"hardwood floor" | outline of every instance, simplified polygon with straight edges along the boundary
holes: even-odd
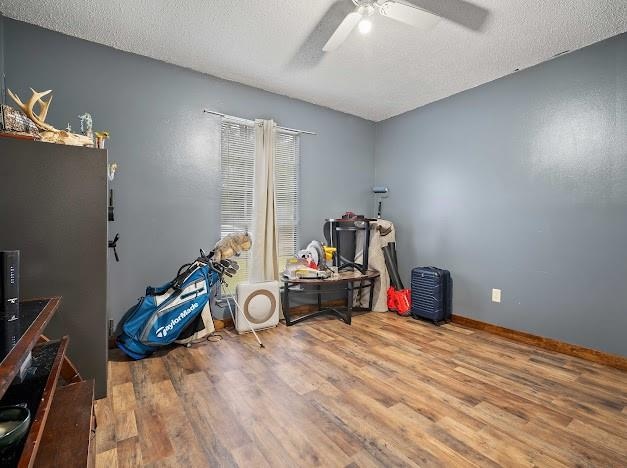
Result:
[[[509,341],[487,333],[449,324],[439,327],[386,313],[370,313],[355,317],[351,327],[335,319],[322,319],[260,333],[267,348],[260,349],[252,336],[227,335],[223,341],[190,348],[179,347],[142,361],[129,362],[117,351],[111,352],[109,398],[97,402],[96,464],[100,467],[131,466],[346,466],[355,467],[378,466],[627,466],[627,372]]]

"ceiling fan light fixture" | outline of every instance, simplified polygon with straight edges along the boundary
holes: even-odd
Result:
[[[439,21],[441,16],[431,11],[424,9],[405,0],[351,0],[356,7],[352,12],[348,13],[322,48],[325,53],[338,49],[356,27],[363,36],[370,33],[373,27],[372,20],[373,15],[377,14],[420,29],[426,29]],[[468,3],[464,0],[446,0],[450,1],[457,1],[463,3]]]
[[[369,33],[372,29],[372,21],[368,18],[366,17],[362,19],[361,20],[358,25],[359,32],[363,35],[365,35]]]
[[[368,34],[372,29],[372,23],[371,18],[375,11],[374,7],[370,4],[363,4],[358,8],[357,12],[361,15],[361,19],[358,24],[358,29],[361,34],[364,35]]]

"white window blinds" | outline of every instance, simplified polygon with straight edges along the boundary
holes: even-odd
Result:
[[[285,259],[294,255],[298,249],[299,201],[299,157],[300,135],[277,131],[275,142],[275,194],[278,232],[279,258],[279,265],[281,269]]]
[[[221,168],[222,180],[221,203],[221,236],[240,231],[251,230],[252,221],[255,139],[255,127],[249,123],[223,119],[221,126]],[[295,254],[298,246],[299,202],[299,172],[300,138],[298,134],[290,133],[277,129],[275,141],[275,194],[279,240],[279,265],[284,264],[285,259]],[[233,285],[248,278],[248,259],[244,252],[238,259],[240,269],[237,275],[230,283]]]
[[[255,131],[253,126],[233,122],[223,119],[221,126],[221,168],[222,182],[220,214],[221,230],[221,238],[231,233],[251,230],[253,191],[254,165]],[[230,282],[234,288],[237,283],[248,280],[248,255],[244,251],[238,259],[240,269]]]

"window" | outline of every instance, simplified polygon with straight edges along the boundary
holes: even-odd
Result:
[[[221,204],[221,237],[231,233],[252,229],[252,216],[255,142],[255,129],[251,123],[235,120],[223,119],[221,126],[221,167],[222,181]],[[281,268],[287,259],[295,254],[298,248],[299,198],[299,155],[300,139],[299,135],[277,129],[275,141],[275,194],[278,231],[279,267]],[[240,266],[238,273],[230,282],[231,288],[240,282],[248,280],[248,258],[245,252],[237,260]]]
[[[276,211],[278,230],[279,269],[283,266],[286,259],[296,254],[298,247],[299,201],[299,155],[300,135],[277,131],[275,142],[275,189]]]

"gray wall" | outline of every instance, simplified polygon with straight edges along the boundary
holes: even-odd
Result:
[[[377,124],[375,143],[375,183],[390,186],[391,194],[385,205],[385,215],[396,222],[400,263],[406,279],[412,266],[433,264],[450,269],[454,277],[454,312],[509,327],[627,356],[627,100],[627,38],[624,34],[543,64]],[[491,288],[502,288],[502,304],[491,303]]]
[[[195,258],[200,247],[210,248],[219,236],[219,155],[210,136],[210,117],[200,113],[204,107],[247,118],[274,118],[279,124],[318,132],[318,136],[303,136],[301,148],[302,201],[301,212],[301,239],[304,243],[313,238],[321,238],[323,218],[349,210],[363,212],[371,208],[374,123],[317,106],[91,43],[5,18],[5,62],[8,87],[22,96],[29,95],[28,86],[39,90],[53,89],[55,97],[47,120],[62,128],[69,122],[78,130],[77,114],[92,112],[95,128],[110,130],[109,160],[119,162],[119,171],[112,185],[115,191],[116,221],[109,225],[110,235],[120,232],[119,252],[122,262],[109,261],[109,315],[116,320],[142,295],[146,284],[160,284],[170,279],[181,264]]]

